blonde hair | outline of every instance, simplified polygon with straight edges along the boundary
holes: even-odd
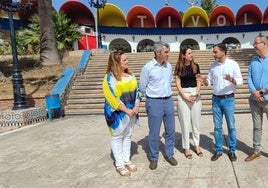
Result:
[[[125,52],[121,50],[117,51],[115,51],[110,53],[109,57],[108,62],[106,73],[109,74],[107,73],[112,73],[113,75],[116,79],[116,80],[120,81],[122,76],[122,71],[120,63],[121,61],[121,57]],[[131,75],[132,73],[127,69],[125,69],[124,72]]]

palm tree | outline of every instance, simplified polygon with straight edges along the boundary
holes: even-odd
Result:
[[[80,39],[81,38],[81,34],[78,29],[78,25],[73,23],[71,23],[71,19],[67,18],[66,14],[59,12],[53,11],[53,17],[54,29],[56,40],[57,47],[59,54],[60,52],[60,58],[67,50],[72,50],[73,46],[73,42]],[[30,23],[27,29],[21,30],[17,32],[17,34],[16,39],[17,37],[18,54],[22,55],[31,54],[39,54],[40,52],[40,20],[38,15],[34,15],[30,20]]]
[[[40,50],[40,60],[42,64],[61,64],[61,59],[57,49],[56,40],[53,22],[52,7],[52,1],[50,0],[38,0],[38,11],[40,19],[40,28],[41,40],[40,45],[41,43]]]
[[[70,18],[68,18],[66,14],[61,12],[57,13],[55,10],[53,14],[53,19],[55,27],[55,33],[56,37],[57,47],[60,53],[61,54],[62,54],[67,50],[72,50],[73,44],[73,42],[80,39],[81,38],[81,34],[78,29],[78,25],[72,22]]]
[[[31,22],[28,27],[27,29],[21,30],[18,31],[16,37],[17,38],[18,54],[22,55],[33,54],[40,54],[40,34],[39,17],[38,15],[34,15],[30,20]]]

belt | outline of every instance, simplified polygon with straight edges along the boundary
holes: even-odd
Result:
[[[220,98],[227,98],[234,97],[234,93],[230,93],[232,94],[220,95],[214,95],[213,93],[213,96]]]
[[[163,97],[150,97],[146,96],[146,98],[152,99],[156,99],[165,100],[169,99],[171,96]]]

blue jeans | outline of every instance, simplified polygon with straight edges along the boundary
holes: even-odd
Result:
[[[175,137],[175,121],[174,106],[174,102],[172,97],[169,97],[171,98],[165,100],[159,99],[153,99],[147,98],[146,101],[146,109],[148,117],[149,131],[149,156],[150,160],[158,160],[159,152],[159,144],[160,140],[159,139],[160,129],[162,122],[164,123],[165,133],[165,151],[166,157],[170,157],[174,155]]]
[[[233,97],[225,98],[221,98],[214,96],[213,95],[212,100],[213,115],[214,129],[215,145],[215,149],[217,153],[222,153],[223,149],[222,150],[223,144],[223,133],[222,129],[223,119],[223,113],[225,116],[226,122],[228,130],[228,140],[229,153],[231,153],[235,152],[237,143],[236,140],[236,135],[235,120],[234,116],[235,106],[235,98]]]

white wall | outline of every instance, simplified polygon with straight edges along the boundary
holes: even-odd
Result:
[[[253,48],[253,44],[254,38],[261,32],[248,32],[246,33],[236,33],[214,34],[209,34],[187,35],[121,35],[109,34],[105,34],[105,41],[101,42],[105,45],[109,46],[110,42],[114,40],[115,39],[122,38],[126,40],[130,45],[132,49],[132,53],[136,53],[137,46],[140,41],[145,39],[149,39],[155,41],[159,41],[161,37],[161,40],[170,44],[170,51],[179,51],[181,42],[182,42],[187,39],[192,39],[197,41],[201,50],[206,50],[206,44],[215,44],[220,43],[225,39],[229,37],[232,37],[237,39],[241,44],[241,48]],[[263,31],[262,34],[268,36],[268,31]]]

